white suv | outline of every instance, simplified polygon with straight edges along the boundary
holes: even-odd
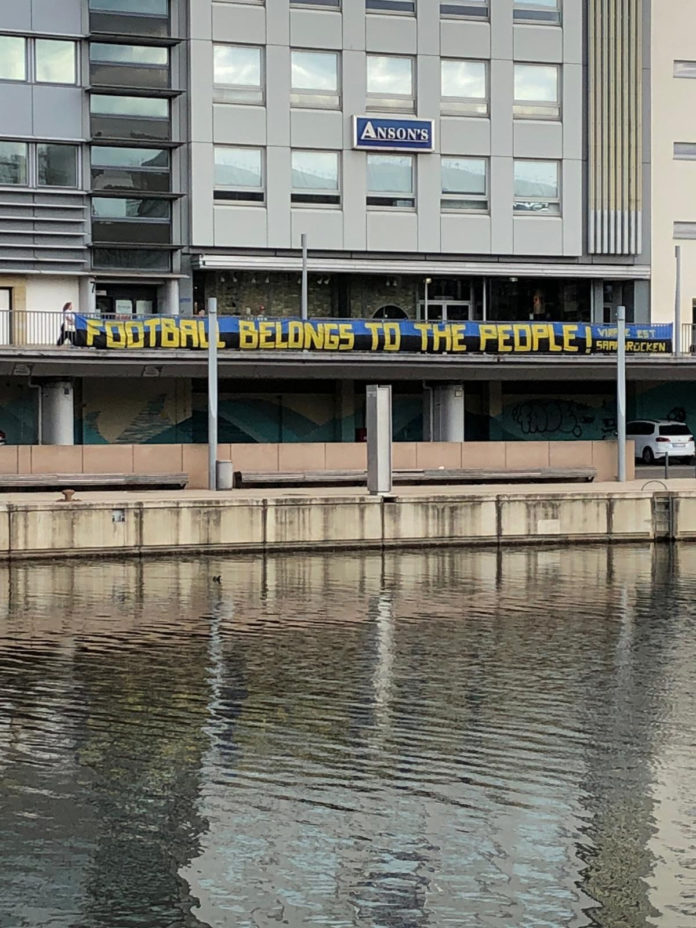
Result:
[[[689,463],[695,455],[694,437],[687,425],[669,420],[635,420],[627,423],[626,432],[627,439],[632,439],[635,443],[635,457],[648,465],[659,459],[664,459],[666,455],[671,459],[681,458],[685,463]]]

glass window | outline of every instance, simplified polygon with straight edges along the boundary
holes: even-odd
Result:
[[[441,59],[441,112],[449,114],[488,115],[487,73],[486,62],[448,59]]]
[[[161,199],[104,197],[92,197],[92,214],[95,219],[117,219],[122,220],[131,219],[141,221],[150,219],[158,221],[169,220],[170,216],[170,204],[168,200]]]
[[[0,35],[0,79],[7,80],[25,81],[27,77],[26,62],[26,41],[23,37]]]
[[[339,160],[337,152],[306,151],[295,150],[291,156],[291,183],[292,187],[291,200],[292,204],[310,204],[319,203],[335,205],[340,203],[339,186]]]
[[[514,162],[514,212],[544,213],[556,215],[560,214],[559,163],[555,161],[542,161],[520,160]]]
[[[407,155],[396,155],[376,154],[368,153],[367,158],[367,205],[383,207],[411,207],[415,206],[414,181],[414,163],[413,156]]]
[[[514,20],[520,22],[532,22],[556,24],[560,23],[560,0],[514,0]]]
[[[680,142],[674,142],[673,149],[674,158],[680,160],[692,160],[696,159],[696,143]]]
[[[90,98],[90,109],[93,114],[115,116],[129,116],[165,119],[169,117],[169,104],[166,99],[128,96],[116,96],[100,94],[92,94]]]
[[[295,106],[337,108],[339,104],[339,55],[334,52],[324,52],[292,50],[291,55],[291,104]]]
[[[518,118],[553,119],[558,119],[560,115],[559,76],[559,67],[551,65],[523,64],[514,64],[514,116]]]
[[[37,82],[74,84],[77,78],[76,67],[76,43],[72,41],[41,39],[35,39],[35,74]]]
[[[78,147],[74,145],[61,144],[39,143],[37,147],[37,182],[39,186],[64,187],[69,187],[73,188],[78,186]]]
[[[146,148],[136,148],[101,146],[93,146],[91,157],[92,165],[111,167],[138,168],[138,169],[153,168],[160,170],[169,166],[169,154],[167,150]]]
[[[164,16],[168,15],[168,0],[89,0],[89,8],[95,11],[106,12],[127,13],[143,15],[151,15]]]
[[[27,166],[27,144],[23,142],[7,141],[0,141],[0,185],[26,185],[28,181]]]
[[[414,111],[414,63],[412,58],[380,55],[367,55],[367,86],[368,108],[380,110],[399,110]]]
[[[215,199],[224,199],[257,202],[264,202],[263,151],[258,148],[240,148],[228,146],[215,146],[214,152],[215,166]]]
[[[696,78],[696,61],[680,60],[674,60],[673,76],[677,78]]]
[[[340,0],[290,0],[290,5],[311,6],[340,9]]]
[[[91,61],[105,63],[111,63],[140,66],[156,66],[163,67],[168,65],[168,48],[153,46],[145,46],[122,44],[100,43],[92,42],[90,46],[89,55]]]
[[[489,13],[488,0],[447,0],[440,3],[440,13],[442,18],[463,18],[488,19]]]
[[[441,157],[441,180],[442,186],[441,209],[446,210],[467,210],[484,211],[488,209],[487,181],[487,164],[486,159],[480,159],[453,157]]]
[[[401,13],[415,13],[415,0],[366,0],[365,5],[367,11]]]
[[[214,45],[214,102],[229,102],[255,104],[263,104],[262,50],[258,47],[246,46]]]
[[[93,249],[92,261],[93,267],[120,269],[142,269],[162,271],[169,271],[171,267],[171,259],[169,250],[135,249],[104,248],[102,247]]]

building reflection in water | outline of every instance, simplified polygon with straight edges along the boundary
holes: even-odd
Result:
[[[0,833],[0,864],[6,877],[7,924],[176,926],[367,925],[418,928],[462,924],[476,926],[687,926],[694,903],[683,875],[693,843],[694,767],[694,613],[689,591],[696,571],[696,555],[679,548],[678,561],[648,547],[408,553],[65,564],[0,568],[0,588],[9,592],[0,610],[0,792],[6,825]]]

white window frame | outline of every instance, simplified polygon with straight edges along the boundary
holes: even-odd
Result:
[[[22,41],[24,53],[24,76],[19,78],[5,77],[0,77],[0,82],[6,82],[16,84],[29,82],[31,73],[29,48],[30,44],[30,40],[26,37],[13,35],[3,35],[2,38],[18,39]]]
[[[375,157],[397,159],[409,159],[411,167],[411,190],[408,194],[401,191],[370,191],[369,186],[367,190],[366,204],[368,209],[385,210],[414,210],[416,206],[416,186],[417,182],[416,171],[417,163],[413,154],[401,153],[402,154],[375,152],[366,154],[366,174],[370,158]],[[390,200],[403,202],[385,202]]]
[[[316,49],[294,48],[290,52],[290,105],[295,108],[326,109],[340,109],[341,103],[341,52],[328,49]],[[317,90],[309,88],[294,88],[292,75],[293,67],[293,58],[295,54],[333,55],[336,62],[336,91]]]
[[[489,79],[489,66],[487,61],[475,59],[458,59],[447,57],[440,60],[441,80],[441,100],[440,107],[442,115],[460,115],[475,116],[484,118],[489,115],[490,84]],[[484,97],[474,97],[443,95],[443,66],[449,61],[482,65],[484,74]]]
[[[513,69],[513,88],[515,88],[518,68],[539,69],[553,69],[556,74],[556,101],[551,101],[542,99],[538,100],[532,99],[517,99],[516,90],[513,89],[513,117],[517,119],[525,119],[551,121],[558,121],[561,117],[562,83],[561,66],[550,63],[526,62],[514,62]]]
[[[341,208],[341,161],[340,152],[336,150],[302,149],[292,149],[291,154],[291,203],[293,207],[328,208]],[[306,154],[332,154],[336,159],[336,188],[319,188],[295,187],[292,183],[292,175],[294,170],[293,157],[297,153]]]
[[[365,0],[365,9],[367,14],[371,13],[393,15],[416,15],[416,0]]]
[[[231,145],[220,144],[213,146],[213,168],[215,172],[215,152],[222,149],[245,150],[259,152],[260,158],[260,184],[258,188],[239,185],[218,184],[214,177],[214,200],[218,202],[228,202],[234,205],[265,207],[266,198],[266,152],[264,148],[259,146]]]
[[[472,19],[478,21],[487,21],[490,17],[489,0],[441,0],[440,5],[440,16],[444,19]]]
[[[29,141],[21,139],[2,138],[0,143],[6,143],[23,145],[25,149],[26,178],[24,183],[16,184],[4,184],[0,183],[0,187],[7,190],[20,189],[24,190],[31,189],[42,191],[71,191],[83,189],[82,178],[82,146],[77,142],[36,139]],[[74,185],[68,186],[57,186],[39,183],[38,149],[39,145],[65,145],[76,150],[76,181]]]
[[[366,98],[368,111],[414,113],[416,104],[417,75],[416,70],[416,57],[409,55],[396,55],[376,53],[367,53],[366,58]],[[411,65],[411,94],[387,94],[369,91],[369,61],[375,59],[391,59],[403,61],[408,60]]]
[[[513,159],[513,211],[516,216],[548,216],[557,217],[561,216],[562,190],[561,161],[554,159]],[[557,191],[555,197],[545,197],[533,195],[524,196],[518,195],[515,191],[515,169],[518,163],[531,163],[552,164],[556,165],[557,179]]]
[[[489,212],[489,159],[485,157],[478,157],[443,155],[441,159],[441,199],[440,204],[442,212],[485,214]],[[484,167],[484,193],[454,192],[445,192],[442,180],[442,169],[446,160],[481,162]]]
[[[248,45],[237,43],[231,43],[215,42],[213,46],[213,102],[218,103],[231,103],[235,104],[263,106],[265,102],[266,72],[265,63],[266,59],[264,46]],[[259,84],[229,84],[215,81],[215,53],[217,48],[248,49],[253,49],[259,53]]]
[[[530,23],[536,25],[548,25],[557,26],[561,24],[562,20],[562,0],[555,0],[554,7],[543,3],[538,0],[524,3],[518,0],[514,0],[513,11],[513,18],[514,22],[519,24]]]
[[[44,86],[74,86],[79,83],[79,57],[77,51],[77,42],[71,39],[55,38],[40,36],[42,37],[34,37],[31,43],[32,74],[34,83]],[[39,41],[69,43],[73,45],[73,71],[74,79],[70,81],[55,81],[39,80],[38,75],[38,63],[37,44]]]

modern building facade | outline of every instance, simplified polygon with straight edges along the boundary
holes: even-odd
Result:
[[[177,281],[181,274],[180,248],[186,237],[187,220],[181,197],[187,190],[182,144],[187,136],[185,10],[174,0],[63,0],[59,3],[31,0],[24,3],[4,4],[0,16],[0,197],[4,223],[0,237],[0,310],[53,311],[69,299],[84,312],[150,313],[179,304]],[[11,317],[4,316],[7,330]]]
[[[360,2],[193,0],[191,22],[191,241],[197,302],[216,294],[224,312],[283,316],[299,310],[298,251],[302,232],[307,235],[313,269],[309,315],[417,317],[504,320],[536,318],[608,321],[615,306],[624,303],[636,320],[649,320],[649,235],[642,235],[642,204],[648,201],[649,173],[642,172],[645,128],[635,117],[642,109],[642,7],[636,0],[587,5],[583,0],[417,0],[367,0]],[[355,119],[363,126],[413,125],[432,120],[434,132],[431,150],[416,151],[408,142],[383,149],[365,146],[356,136]]]
[[[663,92],[690,84],[673,76],[677,57],[688,72],[689,59],[679,25],[684,5],[674,0],[674,16],[651,24],[649,0],[114,0],[28,0],[0,12],[0,196],[5,223],[0,233],[0,343],[10,346],[54,346],[60,322],[51,318],[48,336],[33,336],[35,319],[71,300],[77,310],[109,316],[192,314],[216,296],[220,313],[248,317],[288,317],[301,312],[301,237],[309,249],[308,313],[311,317],[443,320],[610,322],[621,303],[635,322],[670,321],[673,301],[673,245],[684,202],[678,184],[663,203],[659,193],[666,176],[681,177],[690,165],[673,166],[674,143],[687,143],[685,122],[661,109]],[[463,438],[605,437],[613,430],[612,384],[538,357],[514,378],[491,359],[455,372],[444,358],[422,375],[417,365],[344,366],[339,374],[310,356],[300,374],[280,365],[251,368],[226,355],[221,390],[222,441],[352,440],[364,425],[361,408],[366,377],[395,383],[395,437],[438,437],[438,408]],[[0,392],[0,424],[13,442],[50,440],[36,424],[39,385],[45,423],[52,409],[72,403],[77,442],[206,441],[205,389],[201,356],[174,364],[141,363],[134,354],[128,376],[112,377],[114,366],[99,354],[66,353],[41,367],[26,350],[17,367],[10,349],[3,372],[11,374]],[[667,416],[674,398],[662,372],[634,392],[632,414]],[[683,301],[693,288],[684,270]]]

